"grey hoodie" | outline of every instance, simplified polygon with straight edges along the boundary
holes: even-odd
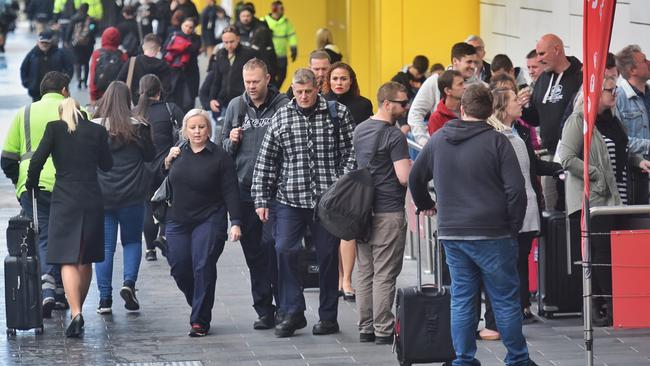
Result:
[[[267,97],[263,105],[258,109],[254,107],[247,93],[233,99],[229,104],[225,114],[222,136],[222,145],[225,151],[229,153],[235,162],[240,188],[240,198],[245,201],[252,201],[250,194],[254,166],[263,138],[275,112],[290,101],[285,94],[279,92],[275,87],[269,86]],[[230,131],[238,126],[243,128],[243,139],[237,144],[233,144],[230,140]],[[246,109],[245,113],[240,112],[243,105]]]
[[[514,150],[508,139],[483,121],[465,121],[456,119],[448,122],[436,133],[431,137],[414,163],[409,178],[409,187],[416,207],[423,210],[432,208],[434,204],[427,188],[428,182],[433,178],[437,201],[439,232],[441,239],[475,238],[500,238],[510,236],[516,236],[522,226],[526,210],[526,194],[523,176]]]

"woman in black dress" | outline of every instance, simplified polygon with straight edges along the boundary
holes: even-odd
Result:
[[[331,66],[326,75],[323,87],[323,93],[327,100],[335,100],[346,106],[352,115],[355,126],[369,118],[373,113],[372,103],[366,98],[360,95],[358,84],[354,70],[348,64],[341,62],[335,62]],[[343,296],[345,301],[356,301],[356,296],[351,283],[351,277],[353,270],[356,257],[356,245],[355,241],[351,241],[341,240],[340,250],[339,271],[339,293]]]
[[[61,120],[48,123],[41,141],[30,162],[26,184],[26,189],[37,189],[41,171],[47,159],[51,154],[56,171],[56,182],[53,189],[50,216],[47,263],[60,264],[63,283],[70,308],[72,320],[65,332],[67,337],[79,337],[83,331],[84,321],[81,312],[92,278],[92,263],[102,261],[104,257],[104,214],[102,194],[97,179],[97,168],[108,172],[112,167],[113,163],[108,144],[108,135],[105,128],[88,120],[85,114],[78,109],[77,102],[69,97],[61,103],[59,110]]]

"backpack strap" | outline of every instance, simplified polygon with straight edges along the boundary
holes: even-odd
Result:
[[[137,57],[133,56],[129,58],[129,60],[128,69],[126,83],[129,90],[130,91],[132,91],[131,88],[133,80],[134,72],[136,58]]]
[[[379,130],[381,131],[377,132],[371,155],[367,165],[363,168],[368,168],[375,158],[378,150],[379,144],[388,131],[389,126],[384,126]]]
[[[338,154],[340,143],[340,121],[338,117],[337,105],[337,101],[327,101],[327,107],[329,114],[331,122],[333,126],[335,141],[335,150]]]
[[[25,145],[26,149],[24,154],[21,157],[21,161],[23,161],[31,158],[33,154],[32,150],[31,137],[30,114],[31,104],[27,104],[24,110],[24,117],[23,117],[25,140]]]
[[[242,127],[246,117],[248,109],[248,106],[245,100],[243,94],[241,97],[240,95],[239,106],[239,112],[236,121],[237,125],[232,127],[238,128]]]

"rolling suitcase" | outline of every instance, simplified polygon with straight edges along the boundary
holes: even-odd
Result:
[[[544,211],[542,215],[542,235],[538,242],[538,254],[539,258],[538,267],[538,315],[550,318],[559,313],[580,313],[582,309],[582,268],[573,264],[581,259],[581,251],[579,242],[580,224],[579,219],[567,219],[566,213],[557,211]],[[569,226],[570,232],[567,231],[567,222],[570,222]],[[567,244],[570,235],[571,244]]]
[[[409,365],[420,363],[445,362],[449,364],[455,357],[451,336],[451,326],[450,307],[451,295],[449,290],[443,286],[438,286],[442,283],[441,264],[441,249],[435,234],[435,250],[437,262],[435,269],[435,276],[437,285],[422,285],[421,270],[420,225],[419,211],[416,215],[417,275],[417,286],[398,288],[396,298],[395,348],[399,365]]]
[[[20,248],[19,256],[8,255],[4,262],[6,319],[7,335],[15,335],[16,330],[25,330],[36,329],[37,334],[43,333],[41,276],[38,256],[34,255],[29,256],[30,240],[35,248],[34,239],[38,234],[38,225],[36,201],[32,193],[34,218],[32,225],[23,225],[24,233],[18,237],[17,230],[7,233],[8,239],[19,240],[19,243],[7,243],[10,248],[14,246]],[[21,219],[22,224],[26,222]]]
[[[9,219],[6,235],[9,256],[17,257],[21,256],[21,247],[24,237],[27,247],[27,256],[31,257],[33,256],[37,256],[36,247],[35,231],[32,218],[26,216],[22,213]]]

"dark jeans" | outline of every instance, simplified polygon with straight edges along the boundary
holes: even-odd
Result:
[[[298,267],[298,255],[306,228],[309,227],[312,234],[319,267],[319,277],[320,299],[319,314],[320,320],[336,321],[337,317],[338,297],[338,257],[340,240],[330,233],[321,225],[313,219],[314,215],[314,209],[294,208],[277,202],[276,206],[275,243],[278,262],[279,307],[282,314],[292,314],[302,312],[306,309],[302,283]]]
[[[517,237],[518,247],[518,256],[517,263],[519,278],[520,288],[519,292],[522,311],[523,313],[523,309],[531,306],[529,288],[529,275],[528,258],[532,246],[532,242],[535,237],[535,233],[533,232],[519,233]],[[486,292],[485,297],[485,328],[496,331],[497,329],[491,302]],[[480,313],[480,302],[479,304],[478,310]]]
[[[183,293],[187,302],[192,308],[190,319],[190,324],[198,324],[209,328],[211,320],[211,314],[214,303],[216,281],[217,277],[216,264],[219,257],[223,251],[227,235],[228,224],[225,207],[223,207],[202,222],[194,223],[181,223],[171,220],[167,220],[166,233],[168,247],[167,254],[167,260],[171,268],[171,274],[176,282],[178,287]]]
[[[277,277],[277,270],[271,271],[271,268],[276,267],[275,252],[272,237],[270,242],[264,240],[263,230],[265,226],[270,226],[269,223],[263,224],[256,213],[253,202],[241,201],[241,208],[243,216],[242,235],[240,241],[242,248],[250,274],[251,282],[251,289],[253,300],[253,306],[255,310],[260,317],[275,311],[273,304],[273,284],[277,282],[277,278],[274,282],[273,276]]]
[[[288,61],[287,57],[278,57],[277,60],[277,78],[276,76],[277,82],[277,87],[280,88],[285,80],[288,66]]]
[[[47,264],[47,257],[48,229],[50,208],[52,193],[47,191],[40,191],[37,195],[39,237],[38,244],[38,252],[41,271],[42,293],[43,298],[51,297],[55,297],[56,288],[63,288],[60,270],[60,265],[56,264]],[[32,197],[28,192],[23,192],[20,197],[20,204],[26,216],[33,218]],[[63,291],[59,291],[61,296],[63,296]]]

